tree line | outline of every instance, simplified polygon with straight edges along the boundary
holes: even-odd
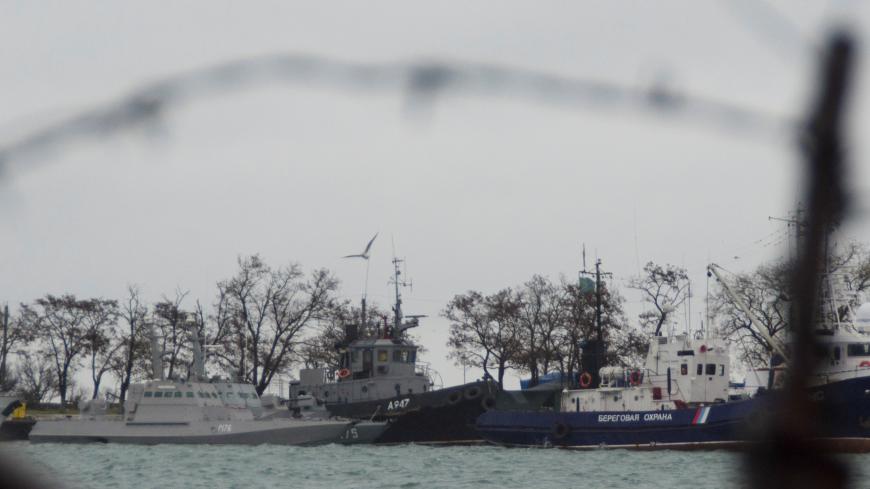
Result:
[[[306,274],[298,264],[276,267],[270,266],[258,255],[239,257],[237,270],[234,275],[216,284],[217,293],[207,309],[199,300],[193,301],[180,289],[154,303],[145,301],[139,288],[130,285],[121,299],[79,298],[72,294],[48,295],[20,305],[14,314],[7,307],[3,309],[0,345],[0,392],[16,391],[31,403],[39,403],[55,397],[64,405],[83,397],[86,387],[76,384],[86,371],[89,378],[89,396],[95,398],[104,395],[123,403],[132,382],[151,377],[151,336],[153,331],[162,351],[163,375],[168,378],[189,378],[193,367],[191,339],[195,334],[206,347],[208,366],[254,385],[259,393],[263,393],[279,373],[283,373],[294,363],[317,363],[317,355],[323,355],[322,338],[337,325],[347,321],[355,313],[348,302],[337,297],[338,281],[330,271],[321,268]],[[114,383],[106,389],[107,378]]]
[[[595,338],[595,286],[582,279],[578,281],[561,278],[558,282],[536,275],[523,284],[488,294],[472,291],[456,295],[441,313],[450,323],[448,346],[451,358],[458,364],[482,369],[485,375],[502,385],[506,371],[512,369],[529,377],[533,386],[542,375],[558,372],[571,381],[581,372],[581,354],[585,342]],[[768,367],[775,349],[756,331],[761,327],[771,336],[785,342],[790,306],[789,274],[791,269],[788,260],[762,264],[752,272],[735,274],[728,278],[731,286],[762,324],[754,325],[722,288],[714,283],[709,305],[708,330],[717,333],[731,343],[742,361],[752,367]],[[666,326],[673,323],[691,296],[689,277],[685,268],[648,262],[639,275],[627,281],[627,288],[637,291],[645,305],[632,326],[625,315],[623,294],[609,283],[603,283],[601,293],[603,338],[607,346],[605,364],[638,366],[646,353],[649,336],[663,334]],[[829,311],[828,322],[854,320],[854,313],[870,286],[870,251],[860,243],[850,243],[843,248],[832,252],[825,267],[837,291],[836,310]],[[825,284],[819,294],[823,299],[831,295],[831,287]]]
[[[459,364],[480,368],[484,375],[503,385],[505,373],[510,369],[529,375],[531,384],[537,384],[540,376],[558,372],[568,379],[575,379],[582,371],[582,351],[589,340],[597,339],[597,315],[600,301],[602,339],[607,346],[604,361],[608,364],[637,365],[645,355],[647,344],[645,333],[658,334],[677,306],[688,298],[688,277],[684,269],[669,265],[661,266],[650,262],[645,266],[643,275],[629,282],[629,287],[640,290],[651,309],[640,314],[638,328],[632,326],[625,315],[623,294],[606,282],[600,282],[600,295],[596,290],[597,285],[589,279],[569,280],[563,276],[557,283],[539,274],[517,287],[509,287],[488,295],[475,291],[455,295],[441,314],[451,322],[448,343],[451,358]]]

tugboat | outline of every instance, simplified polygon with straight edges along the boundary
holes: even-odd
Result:
[[[194,377],[185,381],[164,379],[161,357],[155,335],[151,332],[153,380],[131,386],[130,396],[125,402],[123,416],[107,415],[105,401],[95,400],[83,403],[78,419],[40,420],[29,434],[31,442],[159,444],[249,444],[313,445],[340,442],[353,428],[355,423],[351,421],[302,419],[287,417],[263,417],[263,407],[259,397],[251,385],[237,382],[210,382],[205,380],[202,350],[194,334]]]
[[[476,425],[483,438],[492,443],[509,446],[535,446],[587,449],[600,447],[642,449],[664,448],[691,449],[740,448],[751,442],[751,429],[774,416],[768,396],[757,395],[751,399],[728,401],[730,354],[723,339],[700,334],[694,337],[685,335],[652,337],[643,369],[625,369],[618,367],[604,367],[599,370],[600,384],[589,388],[564,390],[553,410],[511,410],[498,407],[481,415]],[[809,383],[808,396],[815,401],[824,401],[824,412],[819,421],[824,440],[835,450],[851,452],[870,452],[870,342],[870,337],[839,321],[835,324],[821,324],[818,330],[820,350],[826,357]],[[786,350],[757,327],[756,333],[765,337],[787,359]],[[592,375],[585,371],[580,384],[589,384]]]
[[[417,364],[417,347],[405,334],[407,330],[419,326],[420,316],[403,316],[400,288],[408,285],[401,281],[400,266],[403,260],[393,259],[394,266],[395,304],[393,308],[393,325],[385,323],[374,328],[368,328],[363,311],[362,329],[357,325],[347,325],[344,340],[336,345],[340,358],[340,367],[336,373],[324,368],[300,370],[299,381],[291,383],[289,393],[291,405],[297,398],[311,396],[333,416],[360,420],[391,421],[387,430],[376,439],[376,443],[403,443],[410,442],[432,444],[446,443],[453,444],[478,443],[482,441],[475,428],[475,420],[486,409],[495,406],[495,397],[499,390],[497,384],[489,380],[473,382],[448,388],[434,389],[434,382],[430,371]]]

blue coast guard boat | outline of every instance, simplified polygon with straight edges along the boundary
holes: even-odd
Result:
[[[730,357],[726,343],[718,338],[678,336],[653,338],[643,368],[634,370],[617,367],[605,367],[600,370],[601,383],[597,388],[564,390],[558,393],[552,409],[518,410],[500,404],[477,419],[477,429],[485,440],[498,445],[577,448],[693,449],[739,448],[752,441],[752,430],[776,415],[767,396],[759,393],[748,399],[729,400],[728,387]],[[824,434],[824,442],[837,451],[860,452],[870,451],[870,337],[844,325],[821,329],[817,333],[825,358],[807,390],[810,398],[819,402],[819,432]],[[775,386],[781,384],[783,371],[776,371]]]

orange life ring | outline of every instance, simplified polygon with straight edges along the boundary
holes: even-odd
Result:
[[[638,386],[641,382],[641,376],[640,371],[636,370],[632,371],[629,377],[630,384],[633,386]]]
[[[351,374],[350,370],[346,368],[342,368],[338,373],[338,377],[342,379],[349,377]]]
[[[589,387],[592,383],[592,376],[588,372],[584,372],[580,375],[579,382],[581,387],[585,388]]]

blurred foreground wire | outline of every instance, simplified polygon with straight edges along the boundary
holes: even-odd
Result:
[[[597,80],[566,77],[530,70],[493,65],[440,61],[403,62],[375,64],[344,62],[306,55],[275,55],[234,61],[169,77],[135,90],[128,95],[108,104],[84,110],[75,115],[37,129],[5,144],[0,141],[0,171],[11,162],[39,155],[76,140],[109,138],[126,131],[154,123],[172,109],[194,100],[274,82],[326,86],[355,91],[389,91],[405,93],[409,109],[426,107],[445,95],[469,95],[512,98],[570,109],[582,108],[644,110],[658,115],[681,116],[722,131],[739,131],[742,136],[781,136],[795,127],[787,117],[772,115],[710,98],[696,97],[677,92],[662,84],[638,87]]]

